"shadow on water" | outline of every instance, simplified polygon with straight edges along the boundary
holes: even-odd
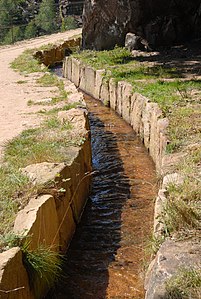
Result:
[[[66,298],[70,299],[87,298],[105,298],[108,284],[108,266],[113,261],[121,240],[121,211],[125,201],[130,197],[129,179],[125,176],[123,166],[117,145],[117,136],[111,132],[107,131],[102,121],[92,113],[90,114],[91,136],[92,134],[93,169],[95,172],[93,179],[92,191],[80,224],[79,225],[66,256],[66,262],[64,268],[66,278],[65,293]],[[60,298],[58,293],[55,298]],[[119,137],[124,139],[124,136]]]
[[[129,126],[112,111],[91,99],[87,97],[87,103],[89,107],[92,142],[93,166],[95,173],[93,177],[92,191],[81,221],[77,228],[74,236],[65,258],[64,271],[64,278],[47,298],[68,299],[85,299],[128,298],[143,299],[142,277],[138,284],[139,268],[141,267],[144,235],[148,235],[153,211],[153,205],[151,201],[155,193],[150,185],[154,182],[153,175],[154,169],[152,162],[138,138]],[[152,174],[148,175],[146,169],[140,170],[143,162]],[[145,184],[144,176],[152,183]],[[142,161],[138,161],[138,154],[143,156]],[[146,228],[142,227],[145,222]],[[139,165],[135,167],[136,161]],[[137,293],[133,291],[136,287]],[[127,176],[130,171],[130,177]]]

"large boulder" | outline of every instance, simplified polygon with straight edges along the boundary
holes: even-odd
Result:
[[[113,0],[109,1],[101,0],[85,0],[85,4],[83,16],[83,48],[100,50],[113,48],[116,45],[124,45],[126,33],[130,32],[135,34],[146,40],[150,48],[154,48],[162,46],[170,46],[184,41],[193,37],[201,37],[201,7],[200,0],[193,0],[189,2],[188,0],[173,0],[169,1],[153,0]]]
[[[123,45],[124,43],[125,36],[127,32],[127,26],[130,20],[131,16],[131,12],[129,0],[112,0],[108,1],[98,0],[85,0],[84,10],[83,15],[83,48],[100,50],[113,48],[116,45]]]

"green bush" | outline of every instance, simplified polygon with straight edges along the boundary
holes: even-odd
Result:
[[[70,16],[69,16],[65,18],[64,17],[62,21],[61,30],[62,32],[67,30],[74,29],[78,28],[78,25],[74,17]]]

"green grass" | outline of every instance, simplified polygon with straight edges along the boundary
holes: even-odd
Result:
[[[196,269],[184,268],[186,269],[181,269],[178,273],[169,279],[166,284],[166,295],[163,299],[191,299],[189,298],[196,299],[200,299],[201,291],[201,271],[200,269]]]
[[[201,81],[199,80],[181,81],[177,80],[172,82],[162,81],[163,80],[158,80],[154,82],[140,82],[128,80],[133,86],[133,91],[141,94],[145,96],[154,102],[158,103],[161,108],[165,114],[171,113],[177,105],[183,106],[192,100],[191,92],[194,90],[201,91]],[[185,97],[185,94],[188,94],[188,97]]]
[[[176,151],[181,150],[182,147],[186,146],[191,143],[195,143],[199,141],[201,137],[200,126],[200,122],[201,106],[197,105],[186,104],[186,106],[175,106],[174,109],[171,109],[171,116],[168,131],[170,138],[170,142],[167,146],[167,150],[166,148],[167,153],[172,153]]]
[[[23,254],[23,261],[27,270],[29,276],[31,288],[34,294],[35,298],[41,298],[41,297],[48,286],[50,289],[54,284],[60,277],[62,270],[62,256],[51,248],[46,246],[40,246],[34,250],[29,250],[29,244],[25,244],[22,248]]]
[[[72,126],[64,124],[54,117],[52,117],[43,123],[41,127],[37,129],[32,129],[26,130],[20,135],[7,143],[4,155],[5,162],[16,165],[18,168],[27,166],[31,164],[43,162],[60,162],[66,159],[63,155],[66,147],[70,145],[78,145],[76,139],[72,140],[70,132]]]
[[[18,169],[34,163],[47,162],[57,162],[70,161],[70,157],[66,153],[66,148],[71,145],[78,146],[84,141],[79,136],[71,133],[72,126],[68,122],[62,123],[53,114],[53,116],[44,121],[40,128],[25,130],[17,137],[10,141],[5,145],[3,166],[0,169],[0,209],[1,223],[0,234],[4,236],[5,235],[12,231],[12,229],[17,212],[25,206],[32,195],[37,193],[37,186],[34,187],[26,176],[21,173]]]
[[[11,63],[11,67],[15,70],[20,71],[18,72],[29,73],[40,72],[44,72],[48,70],[49,69],[45,68],[42,69],[40,64],[33,56],[33,54],[35,50],[33,48],[32,50],[28,49],[29,50],[26,50],[18,57]]]
[[[1,221],[0,232],[0,236],[9,233],[12,229],[14,222],[15,218],[19,208],[23,208],[29,199],[30,193],[32,187],[30,183],[28,178],[19,171],[16,167],[12,166],[8,167],[9,166],[1,166],[0,169],[0,215]]]
[[[57,114],[60,111],[65,111],[69,110],[73,108],[77,108],[80,103],[71,103],[73,104],[69,104],[62,106],[64,107],[49,109],[51,110],[41,110],[37,112],[44,115],[50,116],[52,115],[52,116]]]
[[[49,72],[47,74],[46,72],[43,76],[36,80],[36,82],[42,86],[48,87],[51,86],[60,86],[61,82],[62,82],[57,76]]]
[[[201,183],[199,169],[199,164],[201,160],[201,149],[199,146],[196,148],[190,151],[186,157],[185,155],[177,167],[176,171],[183,175],[184,179],[185,177],[183,184],[178,186],[174,185],[170,185],[167,191],[167,201],[164,207],[164,210],[161,216],[161,219],[165,226],[165,234],[171,235],[178,235],[179,238],[183,236],[186,237],[198,236],[201,228]]]
[[[82,60],[86,64],[90,65],[96,69],[108,68],[110,66],[114,66],[118,64],[123,64],[127,63],[132,60],[133,60],[129,51],[123,48],[116,47],[114,50],[106,51],[83,51],[78,54],[74,54],[73,56],[78,58]]]

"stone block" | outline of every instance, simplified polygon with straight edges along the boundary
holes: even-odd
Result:
[[[92,68],[87,66],[86,68],[85,66],[85,89],[86,93],[92,96],[94,95],[95,86],[95,82],[96,72]]]
[[[117,83],[112,77],[109,81],[109,86],[110,102],[110,107],[114,110],[116,111],[117,105]]]
[[[64,198],[57,203],[57,210],[59,229],[59,239],[60,251],[64,253],[65,253],[69,245],[75,231],[76,227],[76,223],[75,218],[73,214],[72,205],[71,201],[72,195],[70,188],[66,188],[65,194]]]
[[[155,202],[154,213],[154,229],[153,229],[155,237],[161,237],[162,233],[164,230],[164,225],[161,220],[162,220],[162,212],[167,199],[165,195],[165,191],[167,190],[161,189],[160,189],[158,193],[158,195]]]
[[[94,98],[99,99],[100,99],[101,86],[102,86],[103,79],[105,72],[105,70],[96,70],[95,73],[95,80],[94,95],[93,94]]]
[[[25,268],[24,267],[22,257],[22,252],[19,247],[14,247],[0,254],[0,299],[14,299],[18,298],[23,299],[35,299],[30,289],[29,284],[29,279]]]
[[[122,116],[125,121],[126,121],[129,125],[131,121],[130,120],[131,102],[131,98],[133,93],[133,89],[132,85],[126,82],[125,81],[122,87]]]
[[[122,94],[122,90],[124,86],[125,81],[124,83],[124,81],[119,81],[117,84],[117,99],[116,103],[117,103],[116,107],[116,111],[121,117],[122,115],[122,102],[123,98]]]
[[[63,73],[64,77],[71,81],[72,79],[72,61],[71,57],[67,57],[66,56],[65,61],[63,65],[64,69],[63,68]]]
[[[166,281],[174,275],[178,274],[178,269],[200,269],[200,247],[199,243],[188,240],[179,241],[176,242],[172,240],[166,240],[162,245],[159,250],[154,261],[151,264],[149,268],[146,276],[145,285],[146,292],[145,299],[150,299],[169,298],[165,287]]]
[[[80,68],[81,62],[78,60],[74,58],[70,58],[72,59],[72,79],[71,77],[72,82],[77,86],[75,87],[79,87],[80,81]]]
[[[146,104],[148,101],[146,98],[139,94],[135,93],[134,93],[131,98],[131,110],[130,117],[131,125],[136,133],[139,134],[140,132],[141,125],[142,121],[142,113]]]
[[[169,123],[168,119],[166,118],[161,118],[163,119],[158,119],[157,127],[158,131],[159,141],[159,158],[157,162],[157,169],[158,169],[161,174],[162,172],[162,164],[163,158],[166,154],[166,148],[168,143],[167,130]]]
[[[87,79],[85,73],[85,66],[81,66],[80,71],[80,83],[79,87],[82,91],[86,92],[86,83]]]
[[[153,103],[152,106],[151,118],[150,137],[150,146],[149,148],[150,154],[156,164],[156,169],[160,171],[160,166],[158,165],[162,164],[160,162],[161,159],[160,154],[160,139],[158,127],[158,122],[162,115],[162,112],[158,105],[159,104]]]
[[[110,102],[109,86],[108,82],[107,81],[103,81],[101,86],[100,93],[100,99],[104,104],[104,105],[108,106]]]
[[[55,201],[52,195],[40,195],[35,198],[32,198],[26,207],[18,213],[15,221],[14,228],[14,233],[23,233],[27,236],[31,236],[30,241],[30,249],[34,249],[38,248],[41,244],[45,246],[50,247],[55,250],[59,250],[59,242],[58,219],[56,209]]]

